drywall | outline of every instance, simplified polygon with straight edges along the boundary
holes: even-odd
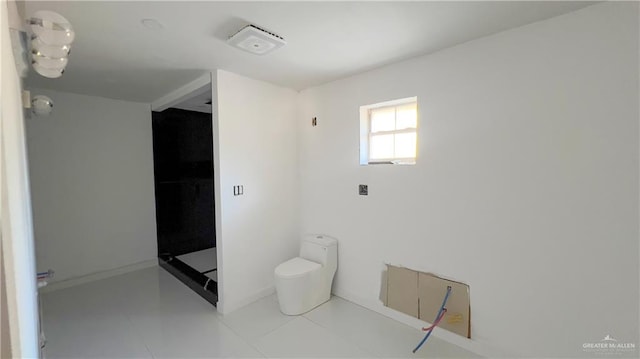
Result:
[[[297,92],[223,71],[218,71],[214,80],[217,109],[217,123],[218,133],[213,142],[219,142],[217,148],[219,181],[221,214],[221,235],[218,241],[219,279],[219,290],[221,296],[218,310],[224,313],[230,312],[274,290],[274,270],[277,265],[297,255],[298,247],[297,207],[298,199],[295,114]],[[244,195],[233,196],[233,185],[244,185]]]
[[[54,109],[49,117],[33,117],[27,120],[27,138],[33,200],[37,263],[38,270],[54,269],[55,275],[54,282],[110,270],[154,259],[157,255],[154,194],[151,114],[150,105],[58,92],[32,89],[32,95],[41,94],[49,96],[54,102]]]
[[[25,138],[25,123],[22,109],[21,96],[22,86],[11,46],[9,24],[18,24],[20,17],[18,11],[19,6],[13,1],[4,1],[0,6],[0,187],[0,238],[2,249],[2,261],[8,317],[10,348],[13,357],[37,358],[39,354],[38,333],[37,291],[35,280],[35,261],[31,198],[29,187],[29,176]],[[4,334],[0,340],[5,340]]]
[[[425,56],[303,91],[300,96],[299,142],[301,233],[327,233],[339,239],[339,266],[333,292],[384,313],[382,303],[378,300],[384,263],[398,264],[470,284],[472,342],[515,355],[542,357],[584,356],[583,343],[600,342],[607,334],[623,342],[638,343],[638,180],[638,4],[613,2],[595,5],[566,15],[514,29]],[[412,96],[418,96],[419,116],[418,158],[415,166],[359,166],[359,106]],[[369,184],[369,196],[358,196],[358,184]],[[317,117],[318,127],[310,126],[311,117]]]
[[[8,358],[12,357],[11,350],[10,334],[11,328],[10,328],[8,308],[6,289],[6,282],[2,260],[2,244],[0,241],[0,358]]]

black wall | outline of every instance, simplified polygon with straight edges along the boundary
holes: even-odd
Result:
[[[174,109],[169,109],[162,112],[153,112],[152,116],[157,230],[158,240],[158,254],[166,254],[177,255],[214,247],[215,241],[212,122],[210,114]]]

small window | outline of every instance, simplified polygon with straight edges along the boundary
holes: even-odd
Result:
[[[360,164],[415,164],[416,160],[417,128],[417,97],[397,100],[360,107],[361,134],[360,149]]]

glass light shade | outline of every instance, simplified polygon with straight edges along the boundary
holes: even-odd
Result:
[[[41,39],[36,37],[31,42],[32,53],[52,58],[58,58],[67,57],[70,51],[70,45],[48,45],[41,41]]]
[[[32,65],[35,71],[41,75],[48,78],[58,78],[63,75],[64,69],[65,68],[47,68],[42,66],[36,62],[33,62]]]
[[[71,25],[66,18],[57,13],[51,11],[43,10],[35,12],[29,20],[29,25],[34,36],[47,45],[57,45],[59,46],[68,45],[72,43],[75,37],[75,33]]]
[[[41,54],[36,53],[32,55],[33,62],[45,68],[52,69],[64,70],[68,62],[68,58],[66,57],[55,58],[44,56]]]
[[[47,116],[51,113],[53,106],[53,101],[49,97],[42,95],[37,95],[33,97],[31,102],[32,112],[39,116]]]

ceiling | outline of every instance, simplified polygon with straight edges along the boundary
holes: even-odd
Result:
[[[58,79],[46,79],[30,70],[27,86],[143,102],[151,102],[207,72],[217,68],[299,90],[419,55],[433,52],[497,32],[573,11],[593,3],[553,1],[531,2],[514,1],[490,2],[192,2],[181,1],[163,2],[139,1],[115,2],[84,1],[45,2],[27,1],[26,14],[45,9],[59,12],[71,22],[76,32],[69,63],[63,76]],[[257,56],[229,46],[225,39],[249,22],[283,36],[288,45],[267,55]],[[161,29],[146,28],[142,23],[142,19],[154,19],[163,25]]]

